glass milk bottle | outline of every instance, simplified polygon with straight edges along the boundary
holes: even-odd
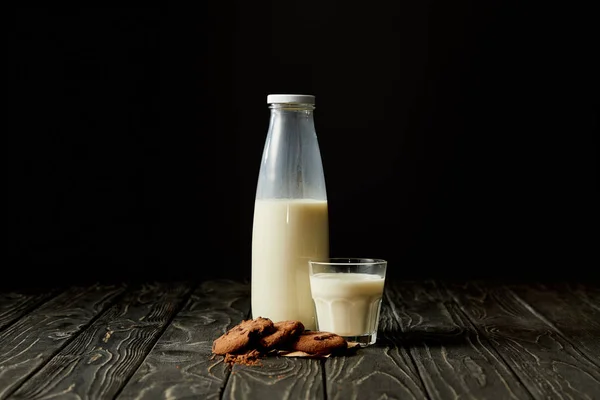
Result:
[[[286,320],[300,320],[307,329],[316,329],[314,308],[309,283],[309,259],[329,257],[329,247],[328,206],[323,168],[313,117],[315,98],[311,95],[276,94],[267,96],[270,112],[270,120],[259,173],[254,211],[252,247],[251,302],[252,318],[261,317],[269,318],[275,322]]]

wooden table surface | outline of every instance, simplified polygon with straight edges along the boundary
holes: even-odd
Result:
[[[325,360],[273,357],[263,359],[261,366],[234,366],[232,370],[219,359],[211,359],[212,340],[249,315],[249,284],[242,282],[218,280],[195,283],[161,283],[77,286],[46,292],[5,292],[0,295],[0,399],[218,399],[531,399],[600,399],[600,286],[594,283],[498,284],[482,282],[445,282],[429,281],[387,282],[380,322],[380,334],[377,344],[346,357],[331,357]]]

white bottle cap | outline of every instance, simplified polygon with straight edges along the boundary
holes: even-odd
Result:
[[[315,96],[311,95],[293,94],[271,94],[267,96],[267,104],[280,103],[307,104],[315,104]]]

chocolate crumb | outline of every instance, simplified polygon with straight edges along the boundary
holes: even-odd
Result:
[[[226,354],[224,361],[227,365],[233,366],[233,364],[238,364],[250,366],[256,365],[260,364],[260,358],[262,358],[262,353],[254,349],[246,353],[240,354]]]

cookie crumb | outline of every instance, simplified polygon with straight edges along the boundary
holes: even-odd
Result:
[[[230,353],[225,356],[224,362],[232,367],[235,364],[247,365],[248,366],[261,365],[260,360],[262,357],[262,353],[254,349],[242,354],[232,354]]]

